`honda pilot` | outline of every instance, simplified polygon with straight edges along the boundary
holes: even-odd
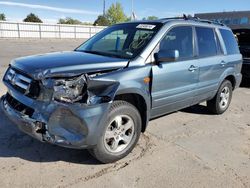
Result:
[[[235,37],[229,28],[221,24],[195,18],[171,18],[154,21],[139,21],[114,25],[105,29],[85,42],[73,51],[53,53],[26,57],[16,59],[11,62],[3,80],[8,89],[7,94],[2,97],[1,105],[6,115],[24,132],[41,141],[65,147],[79,149],[88,149],[93,156],[103,163],[109,163],[114,162],[128,155],[136,145],[141,134],[146,130],[149,120],[206,101],[208,109],[215,114],[223,114],[229,107],[233,92],[239,85],[241,81],[242,58]]]

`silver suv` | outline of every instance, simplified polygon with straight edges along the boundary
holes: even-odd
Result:
[[[216,114],[222,114],[227,110],[231,101],[233,90],[239,86],[241,79],[242,56],[239,51],[237,43],[231,30],[224,25],[204,20],[183,17],[179,18],[163,19],[155,21],[142,21],[115,25],[108,28],[93,37],[73,51],[56,53],[20,58],[12,61],[5,75],[3,80],[8,89],[7,94],[2,97],[2,106],[6,114],[22,131],[42,141],[65,147],[81,149],[89,149],[93,155],[102,162],[107,163],[117,161],[130,153],[135,146],[141,133],[145,131],[150,119],[206,101],[209,109]]]

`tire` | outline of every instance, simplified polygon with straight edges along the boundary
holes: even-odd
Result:
[[[115,162],[123,158],[129,154],[133,149],[137,143],[139,139],[141,131],[142,123],[140,114],[136,108],[131,104],[127,102],[123,101],[114,101],[110,108],[104,130],[100,138],[98,138],[98,142],[95,147],[89,150],[90,154],[94,156],[98,160],[103,163],[110,163]]]
[[[232,83],[230,81],[226,80],[224,80],[219,89],[215,97],[211,100],[207,101],[207,106],[210,111],[215,114],[219,115],[224,113],[225,112],[226,112],[230,105],[232,97],[233,91]]]

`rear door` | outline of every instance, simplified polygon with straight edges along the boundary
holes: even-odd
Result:
[[[220,42],[217,31],[213,28],[205,27],[195,27],[196,35],[196,42],[198,47],[197,49],[199,65],[200,69],[199,76],[199,80],[197,94],[194,99],[194,103],[198,103],[203,101],[213,96],[217,89],[220,78],[224,71],[225,71],[227,62],[226,62]]]
[[[178,26],[171,29],[160,43],[159,48],[160,51],[179,50],[179,59],[174,62],[164,62],[157,65],[153,65],[152,72],[153,70],[152,96],[152,117],[154,117],[168,113],[188,106],[192,104],[194,95],[195,95],[196,91],[199,73],[199,67],[197,66],[198,62],[194,60],[194,49],[193,26]]]

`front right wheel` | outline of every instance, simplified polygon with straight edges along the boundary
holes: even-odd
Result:
[[[233,91],[232,83],[228,80],[224,80],[219,89],[215,97],[211,100],[207,101],[207,106],[211,112],[215,113],[216,114],[222,114],[227,110],[230,105],[232,97]]]
[[[101,137],[98,139],[98,143],[94,148],[90,150],[90,153],[98,160],[103,163],[111,163],[121,159],[128,155],[133,149],[138,141],[140,136],[142,123],[140,114],[136,108],[136,107],[129,103],[124,101],[114,101],[110,108],[107,120],[109,120],[105,123],[105,127]]]

